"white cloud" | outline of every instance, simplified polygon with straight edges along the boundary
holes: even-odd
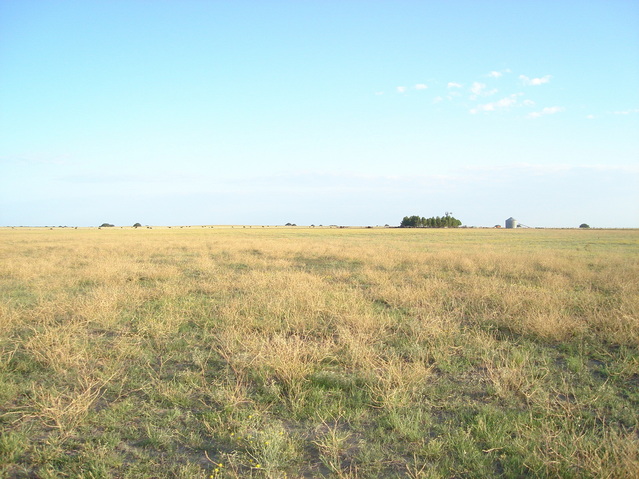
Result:
[[[508,74],[512,72],[512,71],[508,68],[497,71],[492,71],[486,75],[487,77],[494,78],[499,78],[503,76],[504,74]]]
[[[494,104],[490,103],[489,104],[479,105],[476,107],[469,110],[471,114],[476,114],[483,111],[484,112],[492,111],[496,110]]]
[[[470,98],[473,100],[477,99],[477,97],[482,96],[489,96],[494,94],[498,92],[498,89],[486,90],[486,84],[478,82],[473,82],[473,83],[470,89],[472,93]]]
[[[530,78],[524,75],[520,75],[519,78],[522,81],[524,85],[535,86],[541,85],[549,82],[551,78],[551,75],[545,75],[544,77],[536,78]]]
[[[616,111],[612,112],[612,114],[617,115],[626,115],[634,113],[639,113],[639,109],[631,109],[627,110],[621,111]]]
[[[481,94],[484,89],[486,88],[486,84],[481,83],[477,82],[473,82],[473,83],[470,90],[473,94],[477,96]]]
[[[572,164],[559,163],[547,164],[525,163],[517,163],[490,165],[471,165],[451,168],[441,173],[408,175],[402,174],[372,174],[356,172],[308,171],[290,172],[278,175],[267,175],[258,177],[240,178],[223,182],[228,187],[229,191],[244,186],[247,191],[291,191],[303,191],[323,189],[350,191],[366,191],[376,192],[381,189],[403,191],[406,187],[415,188],[438,186],[455,189],[461,184],[475,184],[498,183],[505,179],[517,177],[546,176],[554,176],[558,174],[585,171],[598,172],[615,171],[633,174],[639,173],[639,166]]]
[[[433,99],[433,103],[439,103],[444,100],[443,99],[441,96],[438,96]]]
[[[399,86],[396,88],[398,93],[402,93],[406,92],[407,88],[404,86]]]
[[[531,100],[527,99],[528,100],[524,100],[523,103],[524,106],[531,106],[535,105],[535,102]]]
[[[377,91],[379,92],[375,92],[375,95],[382,95],[385,93],[382,91]]]
[[[471,114],[475,114],[479,112],[488,112],[495,111],[498,109],[505,109],[509,108],[517,103],[517,98],[518,94],[512,94],[507,97],[501,99],[497,101],[485,104],[479,105],[471,109],[470,112]]]
[[[74,163],[69,155],[58,155],[52,156],[39,154],[31,155],[19,156],[10,156],[0,157],[0,163],[13,163],[13,162],[25,164],[36,164],[60,166],[71,165]]]
[[[515,172],[519,171],[529,175],[537,175],[552,174],[560,172],[573,171],[593,171],[597,172],[612,171],[616,171],[630,173],[639,173],[639,166],[629,165],[588,164],[569,164],[565,163],[541,164],[523,162],[517,163],[487,166],[476,165],[461,167],[461,172],[467,171],[473,174],[480,172],[490,173],[511,172]]]
[[[462,84],[461,84],[454,82],[450,82],[447,84],[447,88],[462,88]]]
[[[515,104],[517,100],[516,99],[517,95],[513,94],[508,97],[502,99],[495,102],[498,107],[503,107],[501,108],[509,107]]]
[[[416,90],[421,90],[426,89],[429,87],[425,84],[421,83],[420,84],[416,84],[415,87]]]
[[[537,112],[533,112],[528,115],[531,118],[536,118],[547,115],[553,114],[564,111],[563,107],[554,106],[552,107],[546,107],[542,109],[543,110]]]
[[[586,119],[594,119],[595,117],[595,115],[591,114],[590,114],[586,116]]]

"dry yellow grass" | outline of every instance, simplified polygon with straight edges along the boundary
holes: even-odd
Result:
[[[82,467],[68,457],[72,449],[91,450],[79,437],[94,434],[99,445],[112,440],[124,456],[98,455],[103,476],[146,473],[141,460],[164,469],[157,475],[207,475],[213,468],[198,461],[207,454],[234,466],[216,474],[232,475],[373,477],[401,474],[462,475],[470,465],[491,476],[505,471],[549,475],[633,477],[638,468],[637,423],[623,408],[639,406],[636,391],[639,369],[639,231],[320,229],[250,228],[190,228],[178,229],[0,229],[0,363],[2,426],[6,444],[21,436],[23,452],[5,453],[5,474],[43,473],[42,450],[61,456],[60,474],[82,474]],[[252,433],[270,444],[257,446],[235,437]],[[172,410],[181,426],[176,429],[164,421]],[[61,440],[55,453],[46,446],[54,436]],[[126,434],[109,424],[122,420]],[[505,430],[496,417],[514,422]],[[254,460],[272,462],[255,469]],[[495,455],[503,449],[516,459]],[[287,440],[272,442],[283,431]],[[132,399],[142,406],[129,411]]]

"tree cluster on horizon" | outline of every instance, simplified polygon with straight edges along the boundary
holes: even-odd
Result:
[[[447,212],[442,217],[438,216],[427,218],[414,215],[412,216],[405,216],[400,224],[400,227],[411,227],[434,228],[455,228],[461,226],[462,222],[458,219],[454,218],[451,213]]]

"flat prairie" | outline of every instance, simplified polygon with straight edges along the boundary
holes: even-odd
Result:
[[[183,478],[386,478],[512,477],[639,478],[639,230],[362,229],[255,227],[116,228],[0,228],[0,477]]]

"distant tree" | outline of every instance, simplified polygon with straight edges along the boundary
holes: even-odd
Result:
[[[415,227],[438,228],[455,228],[461,226],[462,222],[452,216],[452,213],[446,212],[445,216],[441,217],[437,216],[428,218],[416,216],[405,216],[400,224],[400,227]]]
[[[136,228],[143,226],[139,223],[136,223],[132,226],[135,228]]]
[[[583,223],[579,226],[579,228],[586,229],[590,228],[589,224]]]
[[[102,223],[100,227],[114,227],[114,225],[112,224],[106,223]]]
[[[409,217],[408,216],[404,217],[401,223],[400,222],[400,227],[419,227],[423,226],[422,218],[419,216],[414,215]]]

